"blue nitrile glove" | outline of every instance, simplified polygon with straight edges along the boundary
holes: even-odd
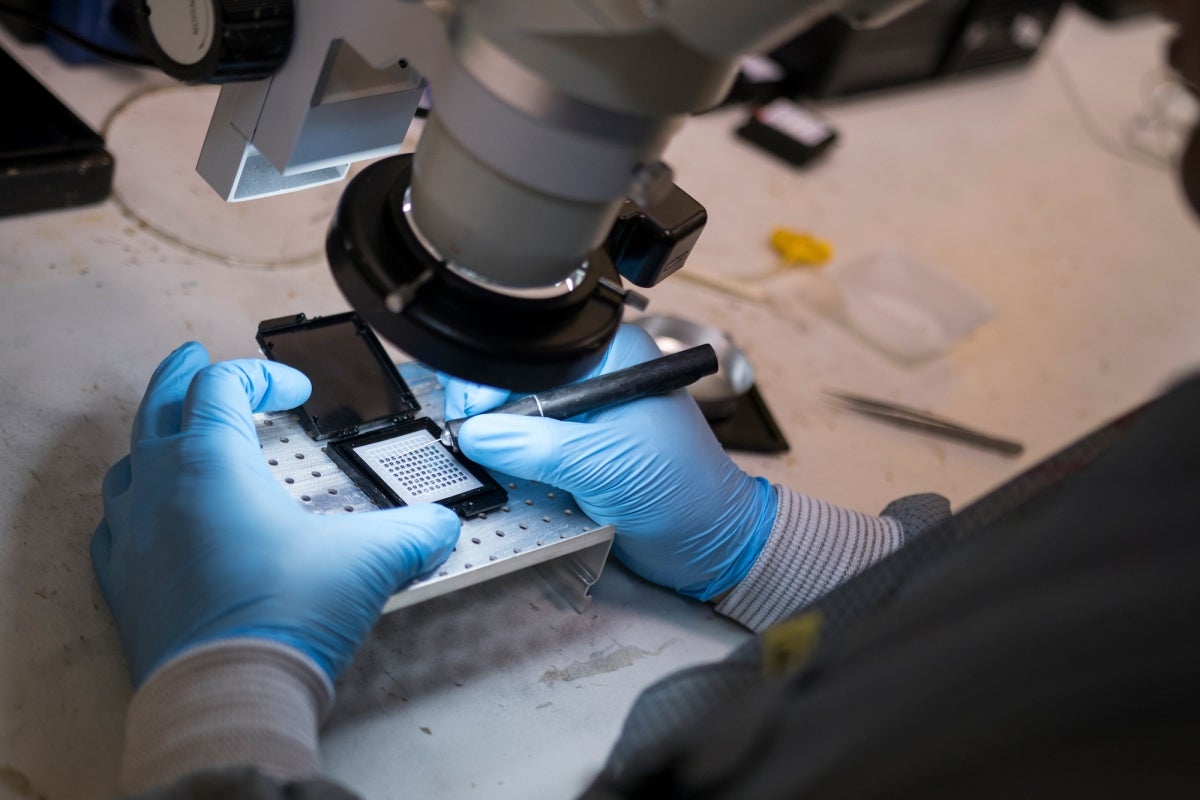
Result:
[[[113,612],[136,686],[169,657],[197,643],[232,637],[262,637],[292,646],[314,659],[333,680],[343,670],[377,618],[388,595],[442,561],[456,542],[460,522],[451,510],[431,504],[345,517],[327,517],[306,513],[270,476],[255,433],[251,412],[293,408],[307,399],[312,388],[307,378],[292,368],[259,359],[212,364],[203,346],[189,342],[169,356],[154,373],[133,425],[131,452],[110,470],[103,481],[104,517],[92,540],[91,553],[100,586]]]
[[[629,567],[647,579],[703,601],[724,593],[746,576],[771,532],[777,508],[776,490],[764,479],[751,477],[735,465],[720,446],[691,397],[682,390],[595,412],[573,421],[486,414],[464,423],[457,439],[462,450],[470,458],[490,468],[519,477],[543,482],[570,492],[583,510],[597,522],[617,526],[614,553]],[[508,392],[445,377],[446,419],[477,415],[510,399]],[[642,329],[626,325],[620,329],[598,373],[612,372],[661,355],[653,341]]]

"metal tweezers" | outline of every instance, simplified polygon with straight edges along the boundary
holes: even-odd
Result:
[[[886,401],[876,400],[840,391],[824,390],[824,394],[838,403],[841,407],[904,427],[923,431],[997,452],[1007,456],[1019,456],[1025,449],[1020,442],[991,436],[925,412]]]

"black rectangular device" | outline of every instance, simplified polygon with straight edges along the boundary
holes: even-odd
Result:
[[[310,437],[325,444],[325,451],[334,462],[379,505],[390,507],[434,501],[468,517],[497,508],[507,502],[507,492],[480,466],[440,444],[440,427],[429,418],[416,418],[421,407],[372,330],[353,312],[314,318],[301,314],[262,321],[256,337],[266,357],[302,371],[312,381],[312,397],[295,411]]]
[[[735,132],[738,136],[797,167],[804,166],[824,153],[837,139],[838,135],[831,125],[814,112],[787,98],[778,98],[758,108],[747,122]]]
[[[85,205],[105,200],[111,191],[114,161],[104,146],[104,141],[7,53],[0,49],[0,84],[3,88],[8,118],[0,127],[0,217]]]
[[[481,466],[446,448],[440,440],[441,428],[426,417],[359,436],[332,442],[328,448],[329,455],[375,502],[389,506],[402,506],[425,502],[435,502],[448,506],[463,516],[473,516],[502,506],[507,501],[507,493]]]
[[[784,70],[783,88],[787,95],[823,98],[841,96],[956,76],[984,69],[1018,67],[1031,61],[1045,42],[1064,0],[926,0],[887,24],[869,29],[857,27],[833,14],[769,54]]]

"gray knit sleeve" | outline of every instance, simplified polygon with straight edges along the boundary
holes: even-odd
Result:
[[[935,527],[952,516],[950,502],[943,496],[931,492],[903,497],[892,502],[882,511],[881,516],[893,519],[900,524],[903,532],[903,539],[905,543]]]
[[[811,602],[899,547],[907,539],[918,534],[949,514],[949,507],[945,500],[935,495],[919,495],[893,502],[880,518],[840,507],[777,486],[779,506],[774,526],[765,547],[748,574],[715,608],[758,633]]]
[[[357,796],[335,783],[316,777],[288,783],[266,775],[250,767],[231,767],[195,773],[171,784],[139,795],[132,800],[248,800],[361,800]]]
[[[286,781],[317,776],[319,767],[317,727],[333,704],[333,687],[325,673],[313,661],[296,650],[272,641],[240,638],[220,641],[190,649],[159,667],[133,696],[127,718],[125,748],[120,777],[121,791],[133,794],[166,785],[195,772],[239,765],[254,767],[269,777]]]

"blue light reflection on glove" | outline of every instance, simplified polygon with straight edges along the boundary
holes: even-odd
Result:
[[[100,585],[113,613],[136,685],[140,685],[159,664],[191,645],[229,637],[262,637],[292,646],[314,659],[332,680],[343,670],[377,618],[388,595],[447,557],[457,538],[460,522],[451,510],[431,504],[345,517],[325,517],[305,512],[269,475],[255,432],[251,412],[294,408],[312,391],[307,377],[289,367],[258,359],[211,364],[202,345],[190,342],[174,352],[156,370],[134,422],[130,453],[110,470],[103,481],[104,517],[93,538],[90,551]]]
[[[729,590],[748,573],[770,534],[777,508],[776,492],[765,479],[751,477],[735,465],[719,445],[692,398],[682,390],[587,414],[574,422],[487,413],[462,425],[458,444],[469,458],[504,473],[553,485],[571,493],[582,509],[597,522],[617,526],[614,553],[642,577],[704,601]],[[508,392],[445,377],[446,419],[477,415],[510,399]],[[638,327],[621,327],[598,373],[611,372],[661,355],[652,339]]]

